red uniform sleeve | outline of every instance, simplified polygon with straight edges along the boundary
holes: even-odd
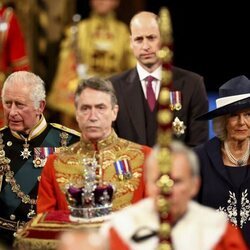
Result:
[[[30,68],[28,60],[27,51],[25,40],[20,26],[17,18],[14,12],[13,12],[10,20],[8,33],[7,36],[7,43],[8,59],[6,59],[10,62],[8,64],[11,68],[12,72],[20,70],[29,70]]]
[[[142,167],[142,174],[140,184],[138,188],[134,193],[133,200],[132,198],[132,203],[135,203],[141,200],[141,199],[146,197],[145,186],[145,162],[147,158],[152,150],[151,148],[146,146],[142,146],[142,150],[144,154],[145,159],[144,161],[144,165]]]
[[[56,180],[55,172],[54,167],[54,162],[56,158],[56,156],[54,155],[50,155],[47,160],[46,164],[42,172],[41,179],[39,185],[38,195],[37,206],[37,213],[41,213],[49,211],[58,210],[68,210],[68,205],[66,201],[65,195],[62,193]]]
[[[129,249],[128,245],[125,244],[118,234],[114,228],[110,228],[109,235],[109,249],[112,250],[129,250]]]
[[[242,250],[247,250],[249,249],[246,244],[243,238],[240,230],[233,226],[229,223],[228,225],[225,233],[220,241],[214,249],[215,250],[237,250],[235,249]]]

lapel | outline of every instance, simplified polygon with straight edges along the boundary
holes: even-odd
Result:
[[[222,159],[221,150],[221,141],[216,137],[215,137],[209,141],[208,142],[206,148],[207,153],[209,158],[212,163],[213,168],[218,172],[220,176],[224,179],[232,186],[231,181],[228,175]]]
[[[123,88],[124,92],[124,96],[126,97],[124,101],[130,117],[132,118],[131,121],[137,133],[139,138],[146,143],[146,137],[145,118],[143,102],[143,94],[141,86],[141,83],[136,68],[131,71],[131,72],[127,78],[125,79],[126,83],[124,85],[125,87]]]
[[[184,95],[183,91],[184,87],[183,85],[185,84],[185,78],[181,77],[180,78],[180,74],[178,70],[176,69],[178,68],[173,67],[173,82],[172,91],[181,91],[182,99],[182,109],[178,111],[174,110],[173,113],[173,117],[179,117],[179,118],[186,115],[183,114],[184,107],[183,104],[183,93]]]

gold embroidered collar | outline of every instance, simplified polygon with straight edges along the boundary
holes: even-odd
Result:
[[[43,115],[42,115],[40,120],[39,121],[30,132],[28,136],[27,141],[28,141],[40,135],[46,128],[47,127],[47,123]],[[14,131],[11,131],[12,135],[19,139],[24,140],[24,137],[18,133]]]
[[[93,150],[97,150],[96,151],[104,149],[116,143],[118,137],[112,128],[112,131],[110,135],[106,138],[95,143],[88,141],[87,141],[82,138],[81,137],[80,144],[81,149]]]

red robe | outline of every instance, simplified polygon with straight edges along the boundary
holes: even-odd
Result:
[[[191,200],[188,204],[186,213],[174,224],[171,230],[171,236],[173,248],[176,250],[201,250],[205,249],[216,250],[232,250],[237,249],[244,250],[248,249],[243,239],[241,230],[236,228],[229,223],[225,214],[220,213],[211,208],[203,206]],[[141,236],[145,236],[155,231],[155,232],[159,231],[160,226],[159,221],[159,216],[155,206],[155,200],[152,198],[148,198],[113,214],[110,219],[103,224],[100,231],[104,239],[109,241],[110,250],[116,249],[125,250],[134,249],[132,250],[156,249],[159,243],[157,236],[148,237],[137,242],[133,240],[133,235]]]
[[[241,235],[239,230],[238,230],[230,224],[228,224],[228,225],[225,232],[218,243],[216,245],[212,250],[237,250],[235,249],[242,250],[246,250],[248,249]],[[110,250],[118,250],[116,249],[123,250],[130,250],[129,246],[122,240],[114,228],[111,228],[110,231],[110,243],[109,241]],[[189,243],[192,244],[192,242]]]

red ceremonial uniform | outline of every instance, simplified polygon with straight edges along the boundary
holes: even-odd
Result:
[[[37,206],[37,212],[39,213],[56,210],[68,210],[68,204],[65,197],[66,187],[72,183],[79,187],[83,185],[83,172],[82,159],[89,157],[91,158],[95,157],[101,166],[102,170],[102,180],[115,186],[116,191],[113,198],[113,211],[118,210],[140,200],[145,197],[144,172],[143,170],[146,157],[150,153],[151,149],[148,147],[137,144],[117,137],[117,136],[113,130],[110,136],[100,141],[95,145],[89,142],[81,141],[69,147],[66,151],[50,156],[43,170],[39,186]],[[115,162],[127,160],[130,167],[130,178],[122,177],[124,173],[119,174],[116,168]]]
[[[17,18],[12,8],[2,6],[4,7],[0,7],[0,85],[1,87],[6,77],[11,73],[15,71],[23,70],[27,70],[30,68],[26,51],[25,41]],[[1,104],[0,109],[0,126],[3,126],[2,106]]]

